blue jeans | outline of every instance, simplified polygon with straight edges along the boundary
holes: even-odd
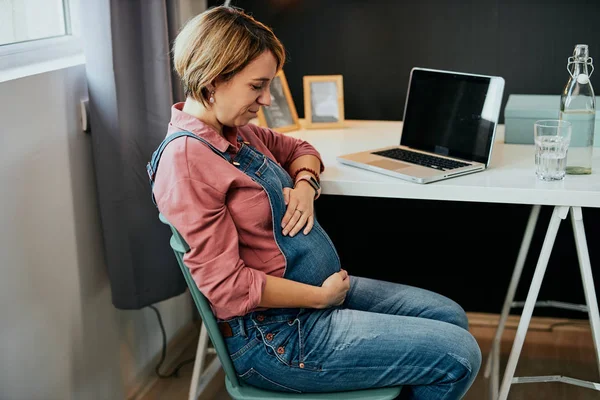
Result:
[[[481,366],[481,354],[477,342],[469,332],[467,318],[462,308],[450,299],[429,291],[405,285],[351,276],[351,287],[343,306],[320,310],[309,309],[271,310],[253,313],[230,320],[234,333],[226,342],[237,372],[244,383],[270,390],[293,392],[324,392],[404,385],[403,398],[440,400],[462,398],[474,381]]]

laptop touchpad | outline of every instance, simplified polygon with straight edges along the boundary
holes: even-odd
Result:
[[[400,162],[398,162],[387,160],[376,160],[368,163],[370,165],[381,168],[389,170],[397,170],[409,167],[412,167],[412,165]]]

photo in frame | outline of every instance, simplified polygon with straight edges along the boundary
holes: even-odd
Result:
[[[276,75],[271,83],[270,91],[271,99],[271,105],[267,107],[261,106],[258,113],[258,125],[272,129],[277,132],[282,133],[294,130],[300,129],[300,125],[295,107],[284,72],[281,69]]]
[[[305,114],[305,128],[339,128],[344,126],[344,106],[343,79],[342,75],[308,75],[303,77],[304,104]]]

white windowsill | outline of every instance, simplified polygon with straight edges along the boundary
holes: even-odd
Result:
[[[78,38],[71,36],[59,37],[14,44],[0,47],[0,83],[25,77],[79,65],[85,64],[85,58],[81,44]]]
[[[82,54],[64,57],[48,61],[45,61],[24,66],[0,70],[0,83],[35,75],[79,65],[85,64],[85,56]]]

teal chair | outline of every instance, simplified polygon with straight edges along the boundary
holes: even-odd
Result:
[[[174,252],[206,330],[225,373],[226,388],[230,396],[236,400],[264,400],[268,399],[283,400],[291,399],[312,400],[342,399],[347,400],[390,400],[396,398],[401,391],[401,387],[385,388],[342,392],[320,393],[304,393],[300,394],[268,391],[244,384],[238,380],[230,357],[214,316],[207,300],[197,287],[188,268],[183,263],[183,256],[190,248],[178,232],[166,219],[163,215],[159,213],[159,220],[171,228],[172,234],[170,244]]]

